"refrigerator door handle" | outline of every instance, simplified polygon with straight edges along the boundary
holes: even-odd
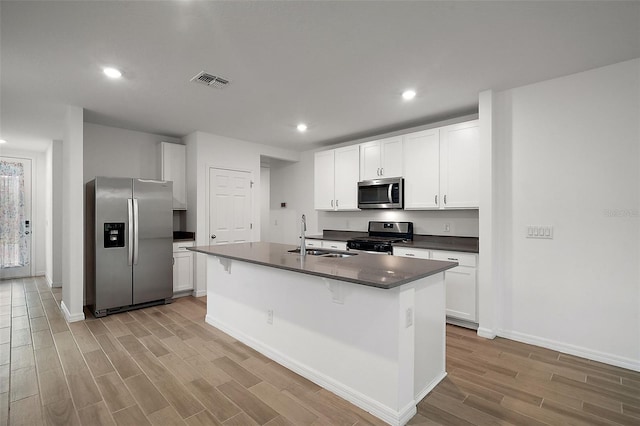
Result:
[[[133,263],[135,266],[138,262],[138,254],[139,238],[138,231],[139,217],[138,210],[139,212],[138,205],[138,199],[134,198],[133,201],[134,228],[134,235],[133,258]]]
[[[128,225],[129,229],[128,230],[128,264],[130,267],[133,263],[133,256],[134,236],[133,231],[134,227],[133,206],[133,199],[127,199],[128,207]]]

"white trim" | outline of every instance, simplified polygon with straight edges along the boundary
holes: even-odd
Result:
[[[193,298],[194,297],[203,297],[207,295],[207,293],[206,289],[201,290],[197,291],[195,289],[192,293]]]
[[[501,330],[497,333],[501,337],[554,350],[576,356],[640,372],[640,360],[623,357],[613,354],[598,351],[591,349],[553,340],[514,331]]]
[[[424,389],[417,393],[415,397],[415,401],[421,401],[430,392],[447,376],[447,372],[446,371],[441,374],[442,375],[437,376],[434,380],[427,384]]]
[[[490,339],[494,339],[497,335],[497,333],[492,329],[483,327],[479,327],[477,330],[477,335],[484,338]]]
[[[221,322],[207,314],[205,318],[205,322],[217,328],[287,368],[293,371],[377,417],[394,426],[404,425],[416,412],[415,400],[401,410],[396,411],[349,387],[286,355],[239,331]]]
[[[73,314],[70,313],[65,304],[62,300],[60,307],[60,308],[64,315],[67,322],[70,323],[84,320],[85,318],[84,312]]]

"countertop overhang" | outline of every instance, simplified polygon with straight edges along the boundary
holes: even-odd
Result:
[[[191,247],[186,249],[196,252],[234,260],[242,261],[285,270],[384,289],[390,289],[458,266],[457,262],[426,260],[379,254],[371,254],[360,252],[353,256],[344,258],[331,258],[310,255],[302,256],[288,251],[298,248],[296,246],[283,244],[263,242],[250,242]]]

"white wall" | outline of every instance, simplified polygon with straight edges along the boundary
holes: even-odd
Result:
[[[158,162],[158,145],[161,141],[176,143],[182,143],[179,139],[158,135],[89,123],[84,123],[84,179],[85,183],[99,176],[143,178],[154,179],[160,179],[160,170]]]
[[[31,273],[34,275],[45,275],[46,269],[46,248],[47,234],[46,211],[47,159],[46,152],[17,150],[13,149],[1,148],[0,155],[4,156],[31,159],[31,180],[32,184],[31,193],[31,243],[32,247],[31,254]]]
[[[48,284],[53,287],[62,287],[62,145],[62,141],[54,140],[47,149],[46,154],[46,241],[46,272],[45,274]]]
[[[254,180],[252,205],[253,241],[258,241],[261,235],[260,216],[261,207],[260,194],[261,183],[260,162],[260,157],[264,156],[289,161],[299,161],[299,153],[254,143],[201,132],[194,132],[183,139],[187,147],[186,161],[187,195],[188,200],[186,225],[188,230],[196,230],[196,245],[209,245],[207,193],[209,178],[209,167],[222,168],[251,172]],[[194,294],[198,296],[206,295],[206,255],[196,253],[195,260],[195,272],[194,277],[195,285]]]
[[[261,167],[260,172],[260,241],[269,241],[270,221],[270,168],[266,167]]]
[[[497,193],[497,217],[501,264],[503,271],[496,288],[500,303],[497,321],[499,335],[634,369],[640,370],[640,119],[640,58],[602,68],[497,93],[493,107],[497,127],[494,134],[496,170],[500,175]],[[552,240],[526,239],[525,234],[526,225],[553,225],[555,234]]]

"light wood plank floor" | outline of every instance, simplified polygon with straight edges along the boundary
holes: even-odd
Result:
[[[382,424],[379,420],[265,357],[204,322],[205,301],[190,297],[182,298],[171,304],[106,317],[67,324],[59,310],[60,290],[51,291],[42,278],[0,281],[0,426],[53,424],[76,425],[370,425]],[[447,326],[447,378],[418,405],[418,414],[410,421],[412,425],[550,424],[640,425],[640,373],[606,365],[503,339],[485,340],[468,330]]]

